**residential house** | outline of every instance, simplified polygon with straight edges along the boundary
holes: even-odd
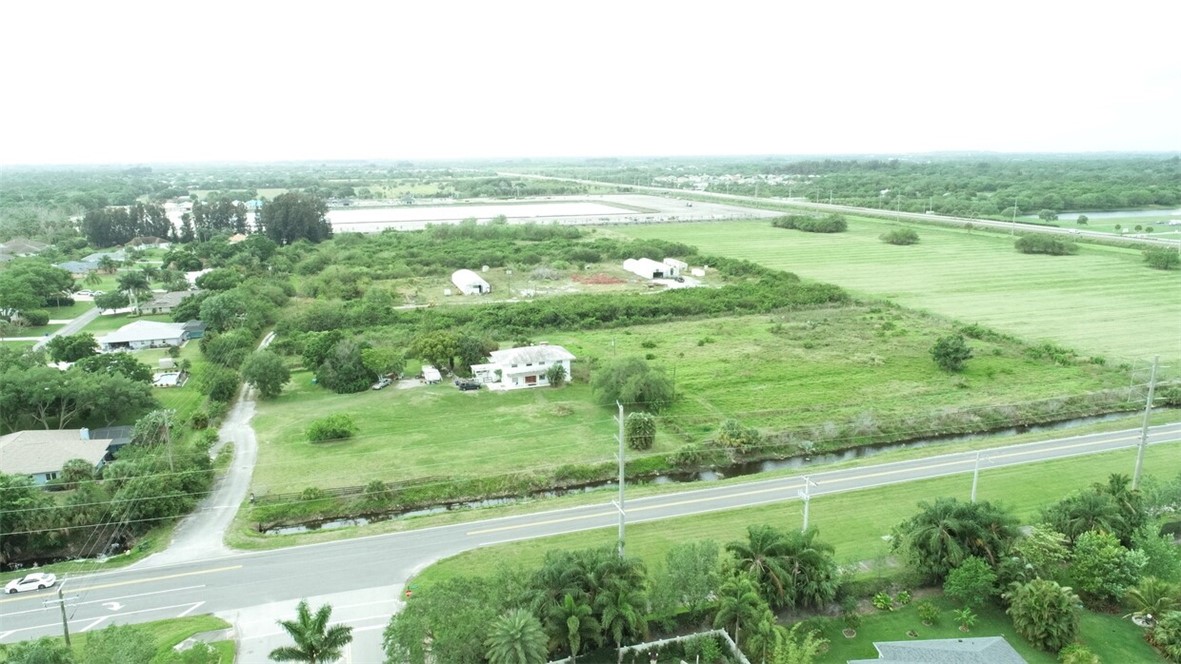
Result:
[[[54,266],[70,272],[73,277],[77,278],[86,277],[90,272],[99,270],[99,263],[96,261],[65,261],[65,262],[54,264]]]
[[[875,642],[874,645],[880,656],[876,659],[849,660],[847,664],[911,664],[925,662],[948,664],[1027,664],[1025,659],[1011,647],[1002,636],[974,638],[913,640],[907,641]]]
[[[168,323],[152,321],[135,321],[97,340],[103,352],[118,350],[136,350],[148,348],[158,348],[170,346],[180,346],[185,340],[185,333],[184,324],[178,323]]]
[[[156,293],[155,292],[151,300],[138,305],[136,310],[140,314],[164,314],[171,313],[173,309],[177,307],[184,298],[195,293],[192,291],[172,291],[174,292]]]
[[[462,269],[453,273],[451,281],[460,291],[463,295],[475,295],[489,293],[491,292],[491,286],[481,277],[472,270]]]
[[[82,262],[92,262],[96,264],[100,262],[103,257],[108,257],[112,260],[118,262],[123,262],[127,260],[127,255],[125,251],[120,249],[114,251],[100,252],[95,252],[86,256],[81,259]]]
[[[40,485],[57,478],[66,462],[73,459],[81,459],[99,469],[108,458],[113,439],[94,437],[88,429],[59,429],[55,430],[28,430],[11,433],[0,437],[0,472],[31,477],[36,484]]]
[[[26,238],[14,238],[7,242],[0,244],[0,253],[8,254],[12,256],[32,256],[37,254],[49,247],[46,243],[30,240]]]
[[[560,365],[564,368],[566,377],[570,376],[570,362],[575,359],[574,355],[561,346],[545,344],[494,351],[490,354],[488,363],[472,365],[471,369],[476,380],[486,384],[493,390],[508,390],[550,385],[545,374],[555,365]]]

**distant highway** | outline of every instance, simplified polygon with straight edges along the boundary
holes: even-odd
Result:
[[[64,586],[72,632],[85,631],[117,623],[134,623],[211,611],[235,624],[245,661],[261,661],[267,649],[283,642],[273,619],[290,615],[298,598],[333,602],[335,618],[377,632],[397,606],[406,582],[432,561],[473,549],[500,543],[616,526],[618,514],[612,503],[603,503],[262,552],[215,554],[203,551],[208,557],[179,564],[121,570],[69,578]],[[798,500],[805,482],[802,475],[720,485],[703,484],[698,488],[626,501],[629,524]],[[960,498],[967,498],[978,452],[964,451],[910,460],[834,470],[816,469],[808,473],[812,497],[938,477],[964,475]],[[988,487],[988,474],[998,468],[1122,449],[1128,454],[1110,470],[1131,473],[1140,429],[1064,438],[981,451],[981,486]],[[11,642],[61,633],[61,623],[51,590],[0,597],[0,642]],[[1181,422],[1151,428],[1150,445],[1181,442]],[[380,661],[375,639],[372,646],[354,648],[352,662]]]
[[[1130,245],[1157,246],[1181,250],[1181,239],[1168,239],[1148,236],[1140,237],[1120,236],[1098,231],[999,221],[986,219],[900,211],[811,202],[794,199],[759,197],[723,193],[692,191],[643,185],[629,185],[600,181],[511,172],[498,172],[498,176],[553,180],[600,186],[614,186],[664,195],[703,197],[748,204],[771,205],[872,217],[892,220],[965,227],[969,224],[973,227],[1005,232],[1039,233],[1064,236],[1074,239],[1089,239]]]

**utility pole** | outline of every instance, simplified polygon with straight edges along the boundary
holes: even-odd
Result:
[[[57,593],[58,599],[54,600],[46,600],[44,604],[58,603],[61,615],[64,640],[67,648],[71,648],[71,642],[65,605],[67,599],[75,599],[75,597],[65,598],[63,595],[65,580],[58,585]]]
[[[618,538],[618,556],[623,559],[625,552],[625,513],[624,504],[625,482],[625,463],[624,452],[625,448],[624,409],[621,403],[617,401],[618,415],[617,413],[618,431],[617,437],[619,446],[618,455],[618,479],[619,493],[617,501],[613,501],[619,513]]]
[[[1139,485],[1148,436],[1149,420],[1153,403],[1155,383],[1159,360],[1159,355],[1154,357],[1149,384],[1144,415],[1143,420],[1140,444],[1138,449],[1132,485],[1132,489],[1137,489]]]
[[[809,520],[810,498],[810,487],[818,485],[807,476],[803,476],[804,486],[798,493],[804,502],[803,519],[802,532],[808,531]]]
[[[981,451],[977,451],[975,457],[975,462],[970,497],[970,502],[975,503],[976,501],[977,489],[981,457]]]

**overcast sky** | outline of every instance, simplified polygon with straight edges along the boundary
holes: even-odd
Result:
[[[0,4],[4,99],[0,106],[0,163],[126,163],[310,159],[374,159],[739,154],[895,153],[961,150],[1014,152],[1181,151],[1181,2],[1102,2],[741,2],[732,0],[489,2],[260,2],[256,1],[46,2]]]

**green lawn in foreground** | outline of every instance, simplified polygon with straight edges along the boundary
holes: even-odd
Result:
[[[1163,363],[1181,364],[1181,271],[1164,272],[1146,267],[1138,250],[1080,244],[1079,255],[1058,257],[1020,254],[1013,247],[1013,238],[1006,235],[911,224],[922,240],[915,246],[895,246],[880,242],[879,236],[900,224],[851,216],[847,233],[817,234],[774,228],[766,221],[637,225],[614,229],[631,237],[675,240],[697,246],[702,253],[744,258],[810,279],[837,284],[855,293],[887,298],[903,306],[931,311],[967,323],[978,322],[1029,341],[1048,340],[1089,353],[1143,360],[1160,353]]]
[[[212,615],[205,614],[138,624],[136,627],[147,631],[155,641],[157,648],[153,662],[160,661],[171,652],[173,647],[189,637],[201,633],[231,628],[229,623]],[[99,625],[93,631],[71,633],[71,646],[75,656],[81,657],[85,651],[85,647],[90,634],[107,625]],[[215,642],[211,644],[218,652],[224,662],[233,662],[236,651],[236,646],[233,640]],[[0,663],[8,660],[0,650]]]
[[[50,320],[60,320],[73,319],[94,308],[93,302],[88,300],[77,300],[73,305],[65,307],[50,307],[45,310],[49,312]]]
[[[655,454],[710,436],[727,417],[772,431],[851,421],[860,417],[866,422],[913,416],[917,432],[932,424],[924,415],[938,410],[1014,403],[1127,385],[1127,371],[1087,363],[1066,367],[1027,357],[1018,344],[973,343],[979,355],[963,374],[952,376],[937,369],[928,354],[936,337],[951,330],[947,322],[899,310],[855,306],[807,311],[783,317],[752,316],[658,324],[604,331],[547,334],[545,340],[563,345],[576,355],[575,375],[585,375],[585,367],[616,355],[646,355],[675,378],[680,399],[661,419]],[[506,392],[460,392],[449,384],[338,395],[311,384],[311,374],[301,371],[278,399],[260,402],[255,424],[260,440],[260,463],[255,475],[255,493],[300,491],[307,487],[361,486],[374,479],[394,481],[417,477],[486,475],[570,464],[610,463],[615,449],[613,411],[595,405],[589,385],[580,381],[556,391],[547,388]],[[352,414],[360,429],[355,439],[313,446],[303,434],[314,419],[336,412]]]
[[[890,612],[875,611],[864,615],[855,637],[850,639],[842,635],[843,623],[835,619],[828,623],[823,633],[830,643],[829,651],[818,661],[829,662],[844,662],[854,659],[877,659],[878,655],[873,645],[874,641],[907,641],[913,639],[951,639],[1002,636],[1030,664],[1051,664],[1058,661],[1056,655],[1041,651],[1033,647],[1013,629],[1011,621],[1001,608],[991,605],[976,609],[977,621],[967,633],[960,631],[952,612],[959,608],[957,604],[937,594],[927,598],[941,610],[939,621],[931,626],[923,625],[917,614],[917,601]],[[1159,662],[1165,660],[1143,640],[1143,629],[1117,616],[1083,611],[1078,640],[1100,656],[1102,662]],[[910,636],[908,632],[917,633],[917,637]]]

